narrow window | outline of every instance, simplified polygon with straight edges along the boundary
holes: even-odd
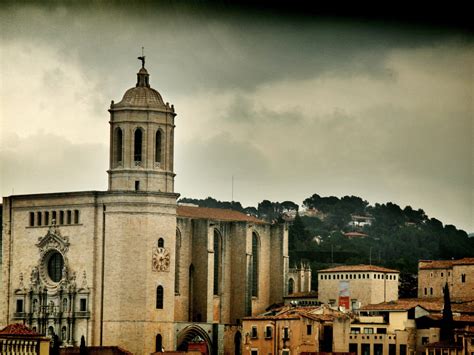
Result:
[[[427,288],[424,288],[424,295],[427,295]]]
[[[155,162],[157,163],[161,163],[162,161],[162,135],[160,130],[157,130],[155,140]]]
[[[444,275],[443,271],[442,273],[441,271],[441,277],[445,276]]]
[[[258,331],[256,326],[252,326],[251,331],[251,338],[258,338]]]
[[[283,329],[283,340],[288,340],[289,338],[289,329],[290,328],[286,327],[284,328]]]
[[[266,326],[265,331],[265,338],[270,339],[268,338],[272,338],[272,327],[270,326]]]
[[[288,295],[293,294],[294,290],[294,280],[291,278],[290,277],[288,284]]]
[[[175,257],[175,294],[179,294],[180,284],[180,263],[181,243],[181,237],[178,229],[176,232],[176,236]]]
[[[159,238],[157,244],[158,248],[164,248],[164,240],[163,238]]]
[[[259,240],[258,236],[254,231],[252,234],[252,296],[254,297],[258,297],[259,272]]]
[[[215,295],[219,295],[220,291],[221,270],[222,264],[221,258],[222,250],[222,240],[220,234],[215,228],[214,233],[214,269],[213,290],[213,294]]]
[[[64,211],[60,211],[59,216],[60,214],[59,223],[60,225],[64,224]]]
[[[49,224],[49,213],[47,210],[44,214],[44,225],[48,226]]]
[[[138,186],[140,186],[140,182],[139,181],[135,181],[135,191],[139,191],[140,187]]]
[[[16,312],[18,313],[22,313],[23,311],[23,300],[21,299],[17,299],[16,302]]]
[[[121,129],[119,128],[116,129],[115,140],[115,162],[117,163],[121,163],[123,159],[123,134]]]
[[[87,300],[85,298],[81,298],[80,301],[80,311],[82,312],[86,312],[87,310]]]
[[[67,224],[71,224],[72,222],[72,214],[71,210],[67,210]]]
[[[433,288],[430,287],[430,295],[433,295]]]
[[[156,292],[156,309],[163,309],[163,291],[164,291],[162,286],[161,285],[157,287]]]
[[[461,277],[461,282],[464,283],[466,282],[466,274],[462,274]]]
[[[135,131],[134,138],[134,160],[137,164],[138,163],[142,161],[142,143],[143,133],[141,129],[137,128]]]
[[[312,325],[308,325],[306,326],[307,330],[307,335],[311,335],[312,333]]]
[[[29,215],[29,225],[30,227],[34,226],[35,215],[34,212],[30,212]]]
[[[162,338],[161,334],[157,334],[156,337],[156,345],[155,352],[163,352],[162,339]]]
[[[55,225],[57,222],[57,213],[56,211],[52,211],[52,222],[53,220]]]
[[[42,214],[41,212],[37,212],[37,225],[40,226],[42,225]]]
[[[74,210],[74,224],[79,224],[79,210]]]

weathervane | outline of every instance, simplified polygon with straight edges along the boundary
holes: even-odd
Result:
[[[142,64],[142,68],[144,68],[145,64],[145,58],[144,51],[144,47],[142,47],[142,56],[138,57],[137,59],[141,60]]]

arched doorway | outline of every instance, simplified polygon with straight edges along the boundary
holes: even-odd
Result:
[[[212,346],[212,342],[207,332],[200,327],[195,325],[190,325],[179,332],[177,336],[177,350],[179,351],[198,350],[202,353],[207,355],[211,353]]]

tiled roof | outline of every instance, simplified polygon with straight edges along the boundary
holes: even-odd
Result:
[[[453,261],[453,265],[474,265],[474,258],[462,258],[464,259],[455,260]]]
[[[331,268],[316,271],[319,273],[326,272],[340,272],[365,271],[382,272],[399,273],[399,271],[398,270],[390,269],[378,266],[372,265],[344,265]]]
[[[377,304],[372,304],[366,305],[360,308],[361,311],[367,311],[371,310],[376,311],[405,311],[413,308],[419,305],[429,311],[441,311],[443,304],[442,299],[441,301],[437,300],[407,299],[401,299],[397,301],[384,302]]]
[[[368,235],[368,234],[357,232],[348,232],[344,233],[345,236],[352,237],[367,237]]]
[[[402,311],[411,309],[417,306],[421,306],[428,311],[433,312],[442,312],[444,305],[444,301],[442,297],[438,298],[422,298],[400,299],[396,301],[385,302],[377,304],[372,304],[364,306],[359,310],[363,311],[376,310],[382,311],[383,310],[398,310]],[[451,307],[453,312],[464,314],[467,313],[474,313],[474,302],[470,300],[466,301],[458,300],[452,300]]]
[[[207,219],[225,221],[250,222],[261,224],[266,224],[266,222],[255,217],[246,215],[246,214],[237,211],[225,209],[212,208],[202,207],[196,207],[177,205],[177,213],[178,217],[183,217],[199,219]]]
[[[36,336],[40,335],[36,332],[28,328],[26,325],[18,323],[14,323],[14,324],[7,325],[6,327],[1,330],[0,331],[0,335],[24,335]]]
[[[453,267],[453,265],[474,265],[474,258],[462,258],[464,259],[452,260],[420,260],[419,263],[419,269],[448,269]]]

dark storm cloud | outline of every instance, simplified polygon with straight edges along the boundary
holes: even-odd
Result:
[[[348,19],[333,19],[284,16],[273,16],[264,12],[250,16],[239,10],[222,8],[213,11],[210,7],[201,8],[184,4],[155,6],[107,6],[94,3],[94,7],[58,4],[54,5],[3,8],[4,27],[2,37],[6,40],[25,38],[39,45],[54,45],[57,49],[57,55],[67,60],[71,60],[85,68],[84,72],[92,79],[102,78],[103,89],[119,85],[126,88],[123,75],[113,68],[127,68],[128,72],[137,69],[135,59],[142,45],[146,47],[146,53],[153,62],[150,66],[155,84],[165,82],[168,93],[208,89],[237,88],[247,90],[264,83],[290,78],[295,79],[318,76],[326,72],[342,76],[350,75],[355,72],[390,78],[391,74],[383,65],[387,50],[393,48],[412,48],[449,39],[468,41],[467,37],[451,31],[435,29],[431,27],[403,28],[395,24],[380,26],[374,31],[374,23]]]

